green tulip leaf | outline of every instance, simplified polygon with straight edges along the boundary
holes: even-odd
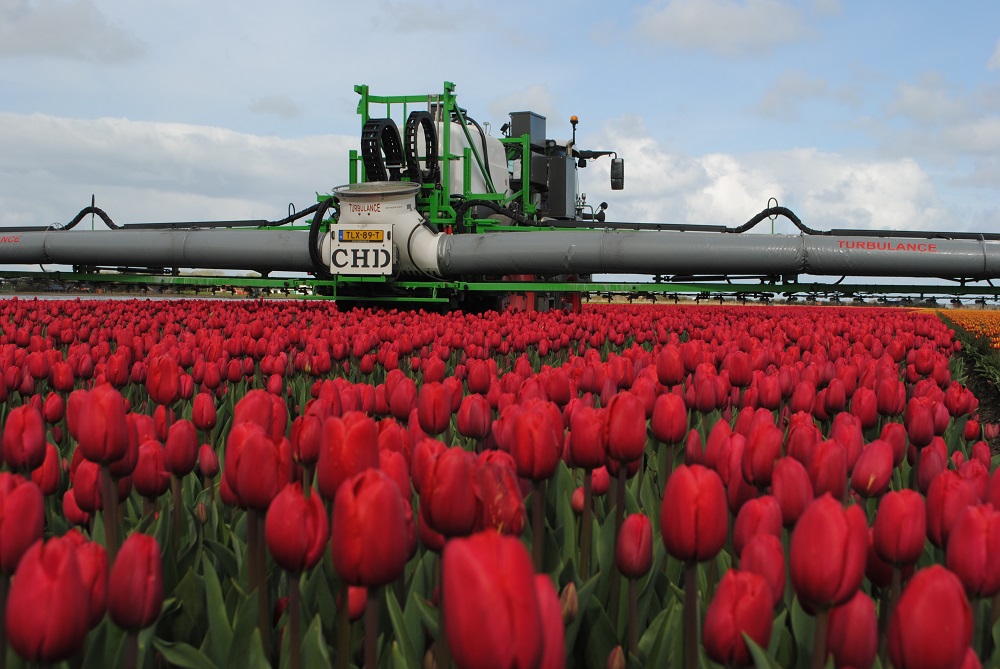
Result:
[[[218,577],[210,563],[207,555],[203,555],[203,582],[205,590],[206,611],[209,624],[206,639],[209,655],[217,665],[223,666],[230,653],[233,637],[233,631],[223,597]]]
[[[792,630],[794,637],[797,656],[802,663],[808,654],[801,651],[811,648],[814,636],[815,624],[815,618],[807,613],[802,607],[797,597],[794,597],[792,605],[791,616]]]
[[[584,620],[581,630],[585,645],[584,652],[588,669],[603,669],[606,665],[607,658],[616,645],[620,644],[614,628],[605,611],[597,600],[592,598],[585,610],[581,609]]]
[[[744,632],[743,636],[754,662],[755,669],[782,669],[781,665],[763,649],[751,638]]]
[[[439,634],[439,620],[438,611],[422,598],[418,597],[411,597],[409,604],[415,605],[420,614],[421,618],[431,637],[437,638]]]
[[[208,656],[189,644],[181,642],[172,642],[154,638],[153,645],[170,666],[179,667],[186,669],[212,669],[219,667]]]
[[[324,638],[321,616],[317,614],[313,619],[303,637],[302,646],[302,658],[304,667],[328,667],[332,665],[328,647]]]
[[[393,644],[397,651],[401,649],[408,666],[416,666],[420,665],[420,659],[414,648],[401,610],[393,588],[385,588],[385,595],[386,605],[391,625],[398,645]]]
[[[176,598],[178,606],[173,615],[168,616],[169,625],[173,633],[173,639],[194,642],[196,637],[199,644],[202,638],[201,630],[205,629],[206,619],[206,609],[203,580],[194,573],[193,569],[189,569],[183,578],[172,592],[172,596]]]

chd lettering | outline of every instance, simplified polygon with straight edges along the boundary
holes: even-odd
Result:
[[[391,255],[389,251],[384,249],[366,249],[362,248],[352,249],[337,248],[333,251],[331,263],[334,267],[340,269],[372,269],[389,267],[391,262]]]

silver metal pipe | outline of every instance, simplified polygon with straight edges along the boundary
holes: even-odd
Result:
[[[243,270],[262,272],[283,271],[312,271],[312,266],[308,251],[308,233],[300,231],[234,230],[130,230],[126,228],[112,231],[64,231],[30,232],[0,236],[0,264],[21,264],[188,268]]]
[[[1000,243],[971,240],[955,240],[797,235],[731,234],[668,231],[564,231],[514,232],[473,235],[447,235],[438,239],[438,264],[442,276],[474,274],[598,274],[650,274],[671,275],[732,274],[927,277],[981,279],[1000,277]]]

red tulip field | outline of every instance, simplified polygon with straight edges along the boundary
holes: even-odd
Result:
[[[676,667],[881,667],[936,669],[1000,666],[1000,476],[993,448],[998,439],[992,312],[941,312],[884,308],[630,305],[585,306],[581,312],[454,314],[342,309],[322,302],[209,300],[0,300],[0,414],[4,423],[0,493],[0,667],[425,667],[473,669]]]

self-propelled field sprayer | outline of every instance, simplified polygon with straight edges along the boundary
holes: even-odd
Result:
[[[1000,235],[951,232],[810,229],[789,209],[771,205],[738,227],[692,224],[613,222],[604,201],[596,206],[579,189],[578,172],[594,161],[608,161],[611,191],[624,188],[624,161],[615,151],[582,149],[576,144],[577,118],[572,116],[570,140],[548,139],[547,118],[530,111],[512,112],[496,136],[459,106],[453,83],[445,82],[441,94],[378,96],[358,85],[361,146],[349,153],[349,183],[318,195],[317,202],[278,221],[252,220],[118,225],[93,203],[65,225],[0,229],[0,265],[17,266],[0,273],[4,281],[17,287],[124,285],[131,289],[175,287],[186,290],[230,288],[251,292],[301,292],[352,302],[440,305],[476,310],[506,303],[530,309],[577,306],[581,295],[699,295],[770,296],[823,295],[835,298],[903,294],[997,297],[991,280],[1000,276]],[[799,234],[753,234],[751,228],[780,215],[792,221]],[[922,278],[924,282],[844,283],[846,277]],[[109,230],[75,229],[87,217],[103,219]],[[824,283],[800,282],[800,275],[841,278]],[[20,269],[38,264],[41,271]]]

